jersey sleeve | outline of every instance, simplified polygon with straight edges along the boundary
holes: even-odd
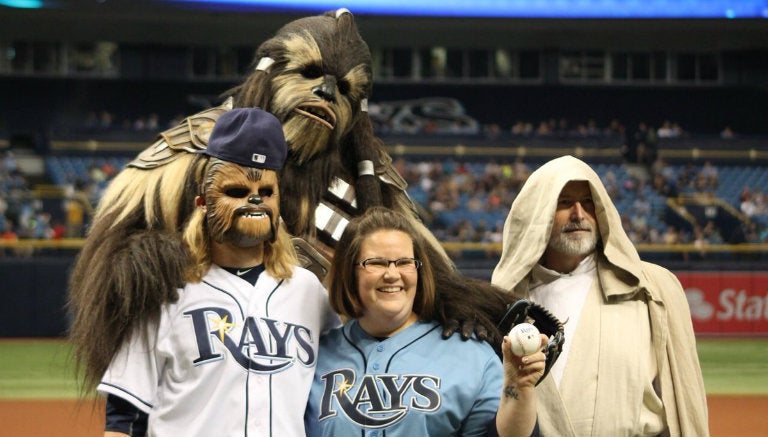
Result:
[[[107,395],[106,408],[105,431],[119,432],[134,437],[145,437],[147,430],[148,414],[140,410],[131,403],[114,395]]]
[[[301,270],[304,276],[304,280],[308,282],[307,286],[314,288],[314,289],[312,294],[316,300],[318,311],[320,311],[321,317],[320,323],[321,329],[321,335],[333,329],[341,326],[342,322],[339,316],[331,307],[329,301],[327,289],[325,287],[317,278],[314,274],[302,268],[297,268],[297,270]]]
[[[158,384],[159,367],[163,364],[158,362],[155,346],[157,342],[157,325],[153,323],[148,327],[146,336],[139,330],[134,331],[130,338],[121,348],[115,356],[97,388],[98,392],[105,396],[114,395],[128,402],[141,411],[148,414],[152,410]]]
[[[463,422],[461,435],[466,437],[473,436],[485,436],[489,429],[490,424],[494,424],[502,390],[503,378],[503,372],[502,363],[489,346],[488,349],[490,353],[483,369],[482,377],[480,387],[478,387],[477,396],[470,412]]]

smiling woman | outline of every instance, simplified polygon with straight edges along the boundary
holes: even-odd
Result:
[[[489,344],[473,340],[465,341],[456,336],[442,338],[441,324],[436,321],[436,274],[426,241],[403,214],[382,207],[374,207],[350,221],[341,237],[333,259],[329,276],[329,297],[332,307],[349,321],[345,326],[332,330],[321,337],[318,363],[305,419],[308,434],[315,436],[353,435],[380,428],[389,436],[444,435],[484,435],[491,430],[501,435],[529,435],[535,426],[535,398],[533,387],[543,374],[545,358],[540,349],[546,342],[546,335],[538,336],[540,346],[524,357],[512,357],[508,339],[502,345],[505,369]],[[503,382],[506,395],[500,400]]]

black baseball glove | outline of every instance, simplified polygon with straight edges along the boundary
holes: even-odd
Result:
[[[548,336],[550,340],[545,348],[546,361],[544,373],[537,383],[537,385],[545,378],[556,361],[562,349],[562,345],[564,341],[564,329],[562,323],[553,315],[543,307],[530,301],[522,299],[508,305],[506,313],[496,327],[503,333],[509,332],[516,325],[522,323],[529,323],[534,325],[542,333]]]

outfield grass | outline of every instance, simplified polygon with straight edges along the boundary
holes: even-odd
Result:
[[[71,362],[69,344],[60,340],[0,340],[0,399],[65,398],[76,398],[78,393]],[[708,394],[753,394],[768,395],[768,338],[742,339],[698,339],[697,345],[705,384]]]
[[[78,393],[70,358],[70,348],[67,342],[59,340],[0,340],[0,399],[5,398],[25,399],[30,398],[76,398]]]
[[[719,338],[715,339],[698,339],[697,346],[707,394],[753,394],[768,395],[768,338],[735,339],[731,338]]]

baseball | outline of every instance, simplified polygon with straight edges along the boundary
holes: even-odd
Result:
[[[508,335],[511,341],[511,348],[513,353],[518,356],[523,356],[531,354],[540,349],[541,342],[539,330],[533,325],[529,323],[521,323],[512,328]]]

